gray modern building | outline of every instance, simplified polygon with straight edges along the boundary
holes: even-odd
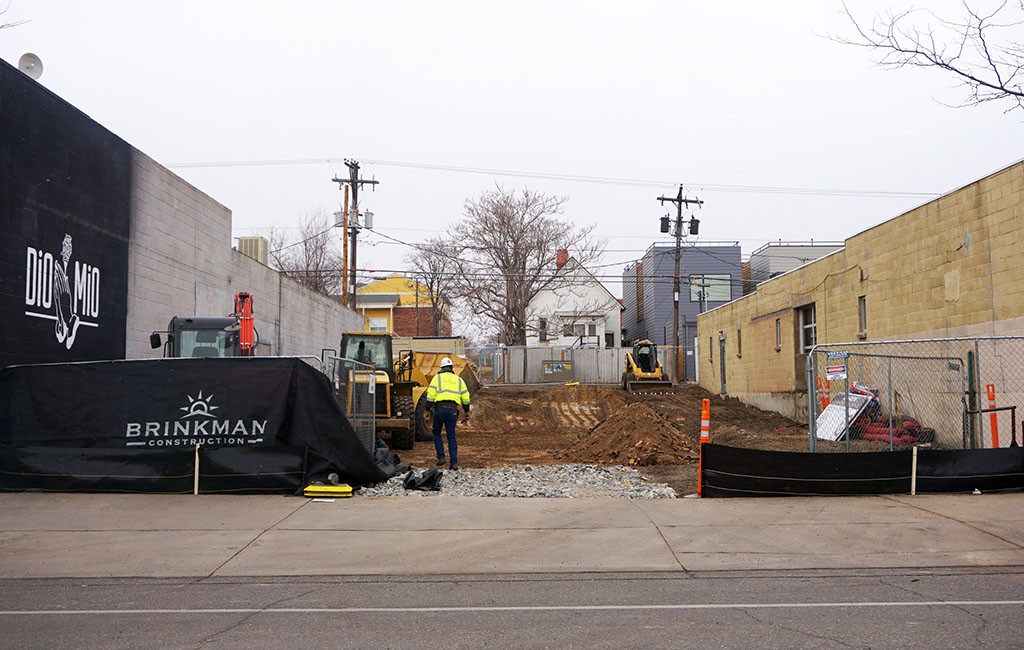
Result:
[[[787,242],[780,241],[767,243],[750,254],[750,280],[753,287],[767,280],[792,270],[844,248],[844,242]]]
[[[680,248],[679,341],[685,352],[685,380],[695,380],[694,357],[697,315],[742,296],[741,250],[738,242],[703,242],[698,244],[684,243]],[[635,339],[648,339],[661,346],[670,346],[674,344],[676,327],[673,322],[675,261],[676,247],[674,243],[655,243],[648,249],[640,260],[627,266],[623,272],[623,344],[627,345]]]

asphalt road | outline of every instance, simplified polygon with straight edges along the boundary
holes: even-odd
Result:
[[[556,574],[540,575],[459,575],[428,577],[334,577],[154,579],[7,579],[0,582],[0,646],[10,649],[33,648],[197,648],[416,648],[929,648],[1019,648],[1024,646],[1024,567],[967,569],[766,571],[750,572]]]

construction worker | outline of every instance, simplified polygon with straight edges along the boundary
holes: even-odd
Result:
[[[458,418],[458,410],[460,403],[464,411],[463,423],[467,420],[470,408],[470,393],[463,379],[454,372],[454,364],[450,358],[446,357],[441,360],[440,369],[429,384],[426,395],[426,410],[433,413],[433,425],[432,430],[437,459],[437,466],[443,466],[446,462],[441,432],[442,424],[445,428],[448,446],[451,470],[458,470],[458,460],[456,434],[456,425]]]

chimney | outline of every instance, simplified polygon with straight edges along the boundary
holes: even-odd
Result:
[[[556,269],[560,269],[568,262],[569,256],[567,249],[558,249],[556,255]]]

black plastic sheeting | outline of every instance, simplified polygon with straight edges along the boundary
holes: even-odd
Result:
[[[702,497],[751,497],[909,494],[911,489],[913,454],[911,450],[859,453],[807,453],[767,451],[706,444],[702,448]],[[918,450],[916,492],[921,493],[972,492],[976,489],[984,493],[1024,490],[1024,450],[1017,448],[974,450]]]
[[[337,472],[340,480],[356,486],[381,482],[395,473],[394,465],[379,461],[363,446],[334,399],[328,377],[296,358],[241,358],[168,359],[12,366],[0,371],[0,490],[192,493],[194,487],[196,451],[199,447],[200,493],[300,493],[303,486]]]

